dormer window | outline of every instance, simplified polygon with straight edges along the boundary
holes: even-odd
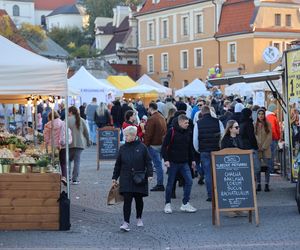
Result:
[[[154,4],[157,4],[161,1],[159,0],[152,0],[153,5]]]
[[[20,16],[20,9],[18,5],[14,5],[13,8],[13,16]]]

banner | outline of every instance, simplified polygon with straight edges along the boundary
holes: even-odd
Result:
[[[300,103],[300,49],[296,50],[291,50],[286,53],[286,72],[287,90],[287,94],[289,109],[289,126],[291,157],[292,169],[291,173],[292,180],[297,180],[298,172],[300,164]]]

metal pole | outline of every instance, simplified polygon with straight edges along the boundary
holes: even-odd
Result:
[[[52,117],[51,122],[51,158],[52,166],[54,167],[55,152],[53,151],[55,151],[54,138],[54,106],[52,106],[51,109],[51,119]]]
[[[65,121],[65,130],[66,136],[65,134],[66,142],[65,141],[66,149],[66,162],[67,180],[67,192],[69,200],[70,198],[70,188],[69,165],[69,140],[68,123],[68,111],[69,107],[68,92],[68,86],[67,88],[67,92],[65,98],[65,114],[66,112]]]

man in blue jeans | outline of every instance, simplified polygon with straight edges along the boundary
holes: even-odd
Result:
[[[166,133],[167,129],[166,121],[164,117],[158,112],[158,108],[156,103],[153,102],[149,104],[148,112],[152,115],[148,118],[146,126],[145,125],[144,143],[148,148],[151,157],[156,171],[157,181],[157,185],[152,188],[151,191],[165,191],[164,187],[163,176],[163,172],[161,154],[161,149],[162,141]]]
[[[165,199],[165,205],[164,212],[168,214],[172,213],[171,202],[171,198],[173,186],[178,172],[182,173],[185,183],[183,188],[184,190],[184,196],[180,210],[184,212],[196,212],[197,209],[192,206],[189,202],[192,185],[192,179],[191,170],[188,163],[191,163],[193,169],[195,170],[196,163],[195,163],[192,140],[192,131],[188,128],[189,124],[189,120],[187,116],[182,114],[173,120],[173,127],[169,129],[162,146],[162,155],[165,161],[165,165],[168,169],[168,180],[166,188]]]
[[[205,181],[206,186],[207,190],[207,201],[212,201],[212,186],[211,163],[211,152],[220,150],[219,146],[221,135],[224,131],[224,127],[221,121],[216,118],[212,117],[210,113],[210,108],[207,106],[203,106],[201,109],[202,119],[199,120],[194,124],[193,142],[195,150],[200,153],[200,157],[201,165],[204,171]]]
[[[90,141],[94,144],[92,145],[96,145],[96,126],[94,118],[95,114],[96,111],[98,107],[97,102],[97,101],[96,97],[93,97],[92,100],[92,102],[87,106],[85,111],[86,117],[87,122],[88,122],[89,129]]]

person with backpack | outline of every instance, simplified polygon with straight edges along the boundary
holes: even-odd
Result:
[[[162,149],[162,156],[165,162],[165,165],[168,169],[168,180],[166,188],[165,197],[165,205],[164,212],[168,214],[172,213],[171,200],[172,191],[174,182],[176,178],[177,173],[180,172],[185,180],[184,191],[184,196],[180,210],[186,212],[192,213],[198,210],[189,203],[192,184],[192,177],[191,172],[189,166],[189,162],[192,162],[192,167],[195,168],[196,164],[194,159],[192,134],[188,128],[189,124],[189,118],[183,114],[179,115],[176,121],[174,121],[174,126],[170,129],[168,131],[163,142]]]

